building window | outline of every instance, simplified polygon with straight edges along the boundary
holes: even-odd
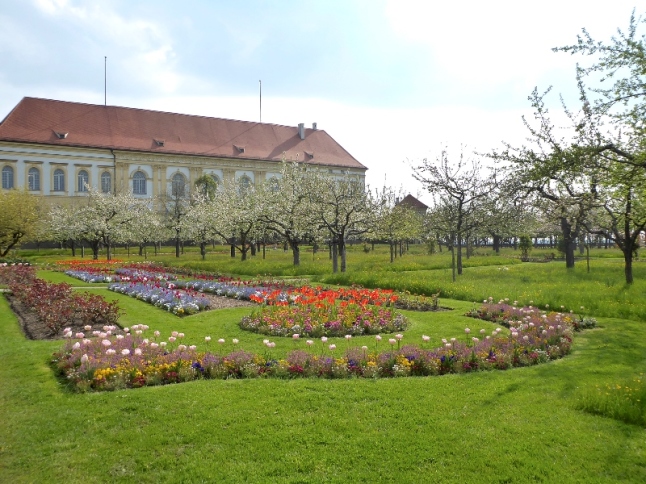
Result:
[[[172,178],[172,196],[177,197],[185,197],[185,180],[184,176],[180,173],[176,173]]]
[[[61,169],[56,169],[54,172],[53,178],[54,182],[54,191],[64,191],[65,189],[65,174],[63,170]]]
[[[5,166],[2,170],[2,189],[10,189],[14,188],[14,172],[13,168],[9,166]]]
[[[280,189],[280,185],[279,180],[275,177],[271,177],[268,181],[268,187],[271,192],[275,193],[279,191]]]
[[[133,194],[138,195],[146,195],[147,193],[146,182],[146,178],[145,174],[141,171],[136,171],[133,176]]]
[[[28,170],[28,191],[40,191],[40,173],[38,169],[33,167]]]
[[[111,174],[108,172],[103,172],[101,175],[101,191],[104,193],[110,193],[111,191]]]
[[[80,192],[86,192],[88,191],[89,179],[88,171],[82,170],[78,172],[78,187],[77,191]]]
[[[245,192],[249,190],[252,185],[252,181],[251,180],[247,175],[242,175],[238,180],[239,188],[241,192]]]
[[[210,174],[211,177],[215,183],[218,188],[221,182],[221,181],[218,175],[214,174]]]

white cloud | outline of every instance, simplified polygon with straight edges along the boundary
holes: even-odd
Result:
[[[634,4],[631,0],[616,0],[610,9],[607,4],[568,0],[548,0],[538,3],[532,3],[507,0],[444,2],[430,2],[422,0],[388,0],[385,12],[394,33],[412,44],[426,46],[428,58],[419,60],[433,66],[443,78],[451,79],[460,84],[477,84],[483,86],[498,86],[504,83],[513,83],[523,92],[533,87],[543,77],[566,77],[570,81],[574,74],[572,58],[565,54],[555,54],[550,48],[576,43],[576,37],[584,26],[596,37],[605,39],[615,32],[618,26],[626,26]]]

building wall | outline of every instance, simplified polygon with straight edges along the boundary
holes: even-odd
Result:
[[[192,187],[197,179],[204,174],[215,175],[222,181],[239,180],[245,176],[255,185],[271,178],[280,176],[281,163],[269,161],[174,155],[54,146],[9,142],[0,142],[0,171],[7,165],[13,168],[13,187],[29,189],[29,179],[28,174],[31,167],[39,171],[40,183],[39,189],[30,192],[45,197],[50,203],[70,204],[87,194],[78,190],[78,175],[81,170],[87,171],[89,185],[101,191],[101,176],[105,173],[111,174],[111,192],[133,189],[133,177],[137,171],[144,173],[146,178],[146,193],[138,196],[142,198],[151,198],[171,194],[172,178],[179,173],[183,176],[188,190]],[[62,170],[65,177],[64,191],[54,190],[54,172],[58,169]],[[348,171],[329,166],[329,173],[339,174]],[[364,179],[366,170],[348,170]]]

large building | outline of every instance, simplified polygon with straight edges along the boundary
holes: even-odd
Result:
[[[183,191],[204,174],[212,176],[217,182],[231,180],[255,184],[279,175],[282,160],[302,162],[336,174],[349,173],[364,180],[366,168],[347,152],[328,134],[314,123],[310,129],[301,124],[293,127],[112,106],[86,104],[26,97],[22,99],[0,124],[0,170],[2,174],[2,189],[24,188],[53,202],[67,203],[86,194],[88,185],[106,193],[129,190],[137,197],[148,198]]]

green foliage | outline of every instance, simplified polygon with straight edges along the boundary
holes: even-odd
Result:
[[[521,251],[521,256],[523,260],[528,260],[529,254],[533,247],[531,238],[527,235],[520,235],[518,246]]]
[[[40,207],[40,203],[37,197],[24,190],[3,190],[0,194],[0,257],[5,257],[11,249],[21,242],[26,242],[37,235],[38,225],[41,218]]]

